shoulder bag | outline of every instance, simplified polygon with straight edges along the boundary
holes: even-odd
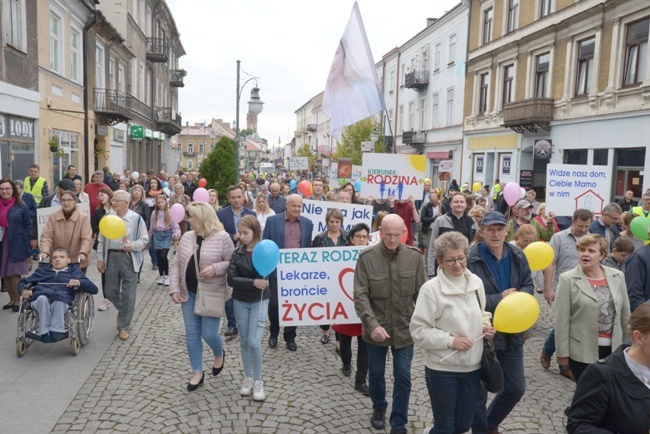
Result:
[[[483,345],[484,345],[481,362],[481,382],[483,386],[488,392],[497,393],[503,389],[504,385],[504,376],[502,368],[496,354],[493,343],[492,341],[485,338],[483,338]],[[482,311],[485,309],[481,306],[480,299],[476,291],[476,296]]]
[[[209,284],[201,281],[200,276],[197,253],[198,249],[195,238],[194,260],[197,279],[197,285],[196,298],[194,308],[194,315],[220,318],[224,317],[225,309],[226,293],[225,288],[221,288],[215,284]]]

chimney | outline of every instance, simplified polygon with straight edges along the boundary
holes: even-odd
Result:
[[[427,18],[426,26],[427,28],[434,24],[438,19],[439,18]]]

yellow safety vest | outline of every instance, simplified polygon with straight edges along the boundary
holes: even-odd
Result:
[[[31,186],[31,179],[29,176],[24,179],[24,191],[28,193],[32,194],[38,206],[43,198],[42,193],[43,187],[46,181],[43,177],[39,177],[35,183],[33,189]]]

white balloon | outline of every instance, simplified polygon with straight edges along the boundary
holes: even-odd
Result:
[[[139,179],[139,173],[137,171],[134,171],[133,173],[132,171],[131,178],[136,181]]]
[[[521,189],[521,199],[524,199],[526,195],[526,191],[523,187],[519,188]]]

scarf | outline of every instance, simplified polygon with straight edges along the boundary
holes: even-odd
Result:
[[[0,226],[8,229],[8,222],[7,218],[9,210],[12,208],[16,201],[15,197],[10,198],[12,199],[7,200],[0,198]]]
[[[147,196],[154,198],[158,198],[156,197],[165,191],[161,190],[150,190],[147,192]]]

